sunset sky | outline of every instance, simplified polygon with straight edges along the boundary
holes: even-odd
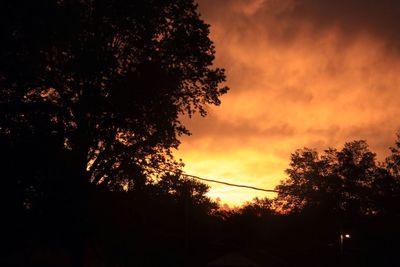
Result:
[[[320,150],[329,147],[340,147],[347,141],[365,138],[380,160],[388,153],[388,147],[393,144],[400,125],[399,117],[400,113],[400,1],[380,0],[318,0],[199,0],[199,7],[202,17],[211,27],[211,36],[216,48],[216,66],[225,68],[230,92],[222,98],[222,106],[210,108],[207,118],[196,117],[186,123],[193,135],[182,139],[182,144],[176,155],[186,163],[184,170],[188,173],[208,178],[272,189],[285,177],[284,170],[288,167],[290,155],[297,148],[308,147]],[[214,184],[210,184],[211,188],[209,195],[231,205],[238,205],[257,196],[264,197],[266,193]]]

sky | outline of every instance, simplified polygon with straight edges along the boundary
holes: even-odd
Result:
[[[225,68],[230,91],[221,98],[222,104],[218,107],[210,107],[208,117],[196,117],[184,120],[192,135],[182,138],[182,143],[175,155],[186,163],[184,170],[188,173],[207,178],[271,189],[284,179],[290,160],[290,154],[299,148],[309,147],[320,151],[329,147],[341,148],[345,142],[362,139],[367,141],[372,151],[376,152],[381,161],[389,152],[388,148],[393,145],[400,127],[400,22],[400,1],[389,0],[204,0],[198,0],[201,17],[210,25],[210,38],[214,41],[216,56],[215,66]],[[237,206],[256,197],[274,197],[270,194],[248,189],[229,187],[210,183],[209,196],[231,206]]]

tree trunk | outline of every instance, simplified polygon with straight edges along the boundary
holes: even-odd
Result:
[[[74,188],[71,193],[72,204],[72,208],[70,216],[72,216],[72,243],[71,241],[72,249],[72,256],[73,266],[80,267],[85,266],[85,256],[87,237],[87,232],[89,229],[88,225],[89,203],[89,181],[87,175],[86,168],[86,164],[83,167],[83,164],[79,164],[79,168],[74,172],[73,183],[72,189]],[[86,158],[83,162],[87,163],[86,162]]]

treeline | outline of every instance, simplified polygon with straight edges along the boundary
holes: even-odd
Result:
[[[391,153],[384,162],[378,162],[374,153],[370,151],[365,141],[354,141],[344,145],[343,150],[327,149],[322,154],[307,148],[295,151],[291,157],[290,166],[286,171],[288,177],[275,188],[281,192],[273,199],[255,199],[236,209],[223,209],[206,196],[209,186],[178,174],[166,175],[157,180],[149,179],[139,187],[128,189],[120,187],[112,188],[102,185],[90,187],[85,225],[84,256],[86,266],[205,266],[214,259],[230,253],[238,253],[264,266],[392,266],[396,261],[400,232],[399,195],[399,142],[391,149]],[[28,206],[20,213],[14,213],[13,223],[7,226],[6,238],[8,246],[2,259],[10,262],[10,255],[17,255],[19,266],[72,266],[71,255],[76,247],[74,229],[74,214],[65,203],[61,193],[42,199],[41,205]],[[342,245],[340,238],[342,234],[344,239]],[[53,258],[48,255],[60,255]]]
[[[390,148],[390,155],[380,163],[365,141],[347,142],[341,150],[330,148],[320,153],[315,150],[306,148],[295,151],[291,156],[290,167],[286,170],[287,178],[275,188],[280,192],[275,199],[256,199],[238,210],[229,212],[225,216],[227,225],[232,225],[231,235],[250,246],[262,247],[283,259],[291,266],[396,266],[396,255],[399,248],[398,241],[400,237],[400,179],[399,175],[400,157],[400,143],[398,138],[394,146]],[[246,228],[248,232],[242,235],[237,233],[243,233]]]
[[[0,157],[1,168],[0,207],[2,217],[0,266],[205,266],[211,259],[232,251],[243,251],[260,261],[268,261],[263,265],[323,266],[338,264],[347,254],[350,263],[356,259],[385,261],[389,263],[397,245],[385,247],[390,242],[398,244],[398,142],[386,162],[379,164],[364,142],[348,143],[341,152],[330,148],[321,155],[305,148],[293,154],[287,180],[277,187],[281,192],[275,200],[257,200],[237,211],[222,211],[205,194],[208,187],[180,175],[181,163],[173,158],[172,150],[179,147],[181,135],[189,134],[181,118],[197,113],[206,117],[209,105],[219,105],[221,96],[227,92],[224,69],[214,67],[215,49],[209,37],[209,26],[203,21],[193,0],[108,0],[52,1],[6,0],[0,2]],[[348,230],[354,237],[346,241],[343,257],[339,257],[338,236]]]

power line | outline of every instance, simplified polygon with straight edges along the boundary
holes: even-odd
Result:
[[[281,193],[281,191],[269,189],[265,189],[252,186],[245,185],[239,184],[230,183],[222,181],[211,179],[204,178],[190,174],[182,173],[182,175],[196,179],[209,182],[221,184],[236,187],[247,188],[249,189],[267,192],[277,193]]]

